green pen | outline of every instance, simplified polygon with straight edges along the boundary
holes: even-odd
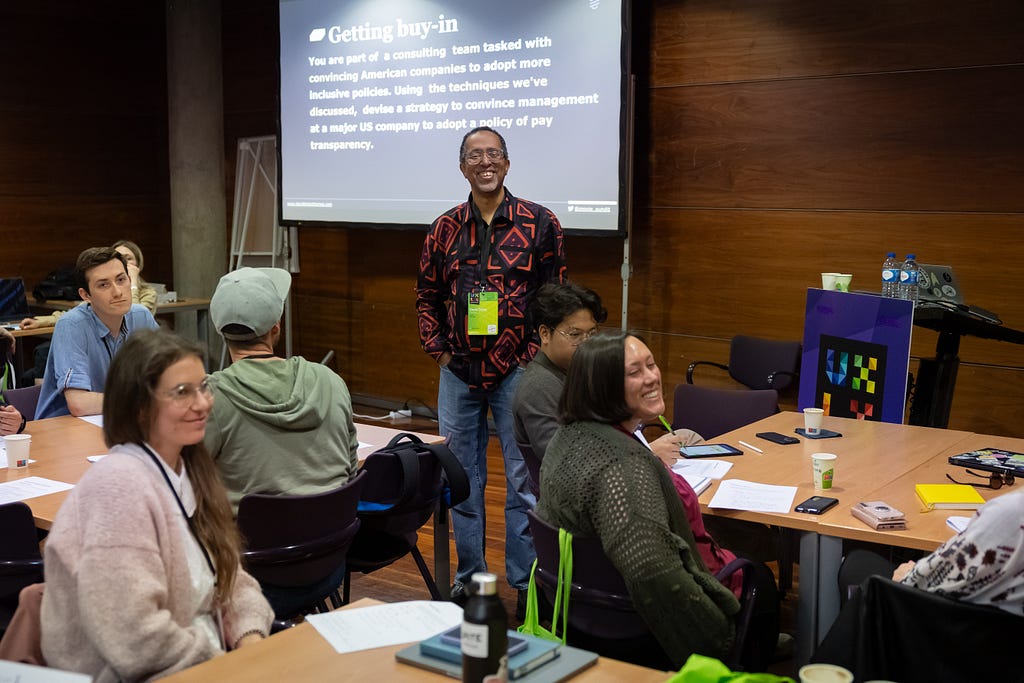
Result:
[[[669,423],[663,415],[659,415],[658,418],[661,423],[664,427],[669,433],[674,433],[673,429]]]

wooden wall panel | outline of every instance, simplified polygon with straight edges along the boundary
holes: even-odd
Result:
[[[146,256],[145,276],[152,281],[169,282],[171,270],[168,193],[167,116],[164,13],[163,4],[116,0],[99,4],[57,0],[38,3],[3,3],[0,13],[0,92],[0,233],[5,243],[1,272],[21,275],[30,289],[50,270],[74,261],[81,249],[127,237],[139,243]]]
[[[1024,212],[1024,193],[1019,192],[1024,176],[1024,141],[1019,125],[1024,65],[979,69],[879,74],[651,90],[651,131],[672,131],[671,135],[654,135],[649,174],[651,200],[656,206],[1003,212]]]
[[[630,305],[632,324],[644,329],[725,339],[739,332],[778,338],[801,339],[807,287],[819,287],[821,271],[852,272],[854,289],[879,290],[881,263],[887,250],[915,251],[925,263],[953,263],[968,301],[1000,313],[1008,326],[1024,330],[1024,293],[1020,278],[993,272],[993,247],[1000,253],[999,259],[1024,258],[1024,214],[987,214],[830,212],[710,210],[657,208],[640,215],[633,239],[635,278]],[[966,360],[1024,366],[1024,347],[970,338],[963,341],[962,352]],[[922,330],[918,336],[934,348],[934,333]]]
[[[1024,4],[1010,1],[916,0],[852,3],[839,0],[657,0],[653,11],[650,80],[653,87],[693,84],[805,78],[818,76],[997,65],[1024,62]]]

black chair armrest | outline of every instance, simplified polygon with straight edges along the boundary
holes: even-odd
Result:
[[[710,361],[693,361],[688,367],[686,373],[686,382],[689,384],[693,384],[693,372],[698,365],[711,365],[728,372],[728,365]]]
[[[767,382],[769,388],[775,388],[774,384],[776,377],[788,377],[794,384],[800,374],[796,372],[784,371],[779,370],[768,375]]]

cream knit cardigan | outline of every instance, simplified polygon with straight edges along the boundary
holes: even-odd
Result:
[[[151,680],[194,665],[221,654],[201,628],[194,626],[195,604],[179,507],[158,470],[136,456],[143,451],[135,446],[121,446],[112,454],[92,466],[61,507],[45,546],[45,589],[41,612],[43,652],[49,666],[92,675],[96,682]],[[250,629],[268,633],[274,615],[254,578],[239,567],[229,605],[223,611],[225,641],[229,646]]]

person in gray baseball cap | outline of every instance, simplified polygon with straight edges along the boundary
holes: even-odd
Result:
[[[212,298],[209,312],[216,328],[224,339],[233,364],[212,375],[215,399],[207,425],[205,443],[218,466],[236,515],[240,499],[249,493],[304,495],[327,491],[340,486],[356,474],[358,441],[353,420],[350,394],[343,379],[327,367],[298,357],[282,358],[274,352],[281,333],[281,319],[292,276],[285,270],[274,268],[240,268],[222,277]],[[263,589],[278,615],[285,615],[301,597],[290,592],[277,593]],[[344,577],[343,568],[336,584],[340,585]]]

